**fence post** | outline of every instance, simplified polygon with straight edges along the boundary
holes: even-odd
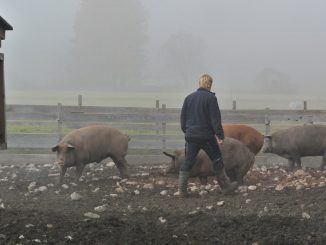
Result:
[[[159,123],[157,117],[156,119],[156,126],[155,124],[156,128],[156,135],[159,135]],[[160,105],[159,104],[159,100],[156,100],[156,112],[157,116],[159,113]]]
[[[166,125],[167,123],[163,121],[162,124],[162,147],[164,151],[166,148]],[[164,115],[166,112],[166,104],[162,104],[162,114]]]
[[[270,108],[266,108],[265,121],[265,136],[269,136],[270,134],[270,122],[271,124],[270,115]]]
[[[62,138],[62,134],[63,136],[62,129],[62,123],[63,125],[62,116],[62,104],[60,103],[58,103],[57,111],[57,115],[58,129],[58,143]]]
[[[307,110],[307,101],[304,101],[303,104],[303,109],[305,113]]]
[[[80,110],[82,107],[82,95],[78,95],[78,104]]]
[[[235,113],[236,110],[236,100],[233,100],[232,109]]]

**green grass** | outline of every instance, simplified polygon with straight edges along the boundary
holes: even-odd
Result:
[[[58,132],[58,126],[56,125],[38,125],[40,126],[35,125],[31,125],[25,124],[27,125],[7,125],[7,131],[9,134],[12,133],[27,133],[25,134],[32,133],[49,133],[49,134]],[[71,128],[63,127],[63,132],[66,133],[70,132],[72,130]]]
[[[12,125],[7,125],[7,133],[12,134],[34,134],[32,133],[39,134],[44,133],[44,134],[48,133],[49,134],[54,134],[58,132],[58,128],[57,124],[41,125],[36,125],[22,124],[20,123],[19,125],[11,124]],[[122,130],[122,131],[131,136],[132,135],[155,135],[157,131],[153,130],[138,130],[130,129],[128,130]],[[68,127],[64,125],[62,129],[64,134],[71,132],[71,131],[75,129],[73,128]],[[176,135],[180,134],[180,132],[174,131],[168,131],[167,134],[172,135]]]

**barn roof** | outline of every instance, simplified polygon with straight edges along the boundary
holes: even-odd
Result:
[[[0,26],[6,30],[13,30],[13,27],[4,19],[0,16]]]

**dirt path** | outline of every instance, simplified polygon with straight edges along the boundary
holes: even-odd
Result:
[[[233,196],[223,196],[217,192],[219,188],[214,178],[210,178],[208,186],[200,187],[198,179],[191,179],[189,185],[193,192],[193,198],[181,199],[173,194],[177,191],[177,180],[175,176],[167,176],[162,173],[163,164],[152,164],[136,165],[131,169],[132,175],[128,180],[119,180],[117,169],[109,164],[89,165],[85,171],[81,182],[77,186],[72,168],[68,173],[72,176],[65,177],[65,186],[56,186],[58,169],[51,164],[0,164],[0,244],[256,244],[326,244],[326,192],[325,182],[326,172],[313,170],[290,173],[279,167],[255,168],[248,175],[244,186]],[[75,201],[70,198],[72,193],[78,193],[81,199]],[[86,217],[87,213],[95,214],[96,217]]]

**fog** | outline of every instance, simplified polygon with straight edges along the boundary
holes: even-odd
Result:
[[[0,15],[14,27],[14,31],[8,32],[1,50],[5,53],[6,85],[7,90],[31,90],[39,89],[109,91],[168,91],[187,92],[196,89],[198,77],[205,72],[213,75],[215,90],[219,93],[233,97],[240,94],[245,93],[255,96],[259,94],[286,95],[306,94],[310,96],[321,95],[326,88],[326,18],[324,13],[326,2],[322,0],[207,0],[203,1],[195,0],[98,0],[94,1],[80,0],[0,0]]]

